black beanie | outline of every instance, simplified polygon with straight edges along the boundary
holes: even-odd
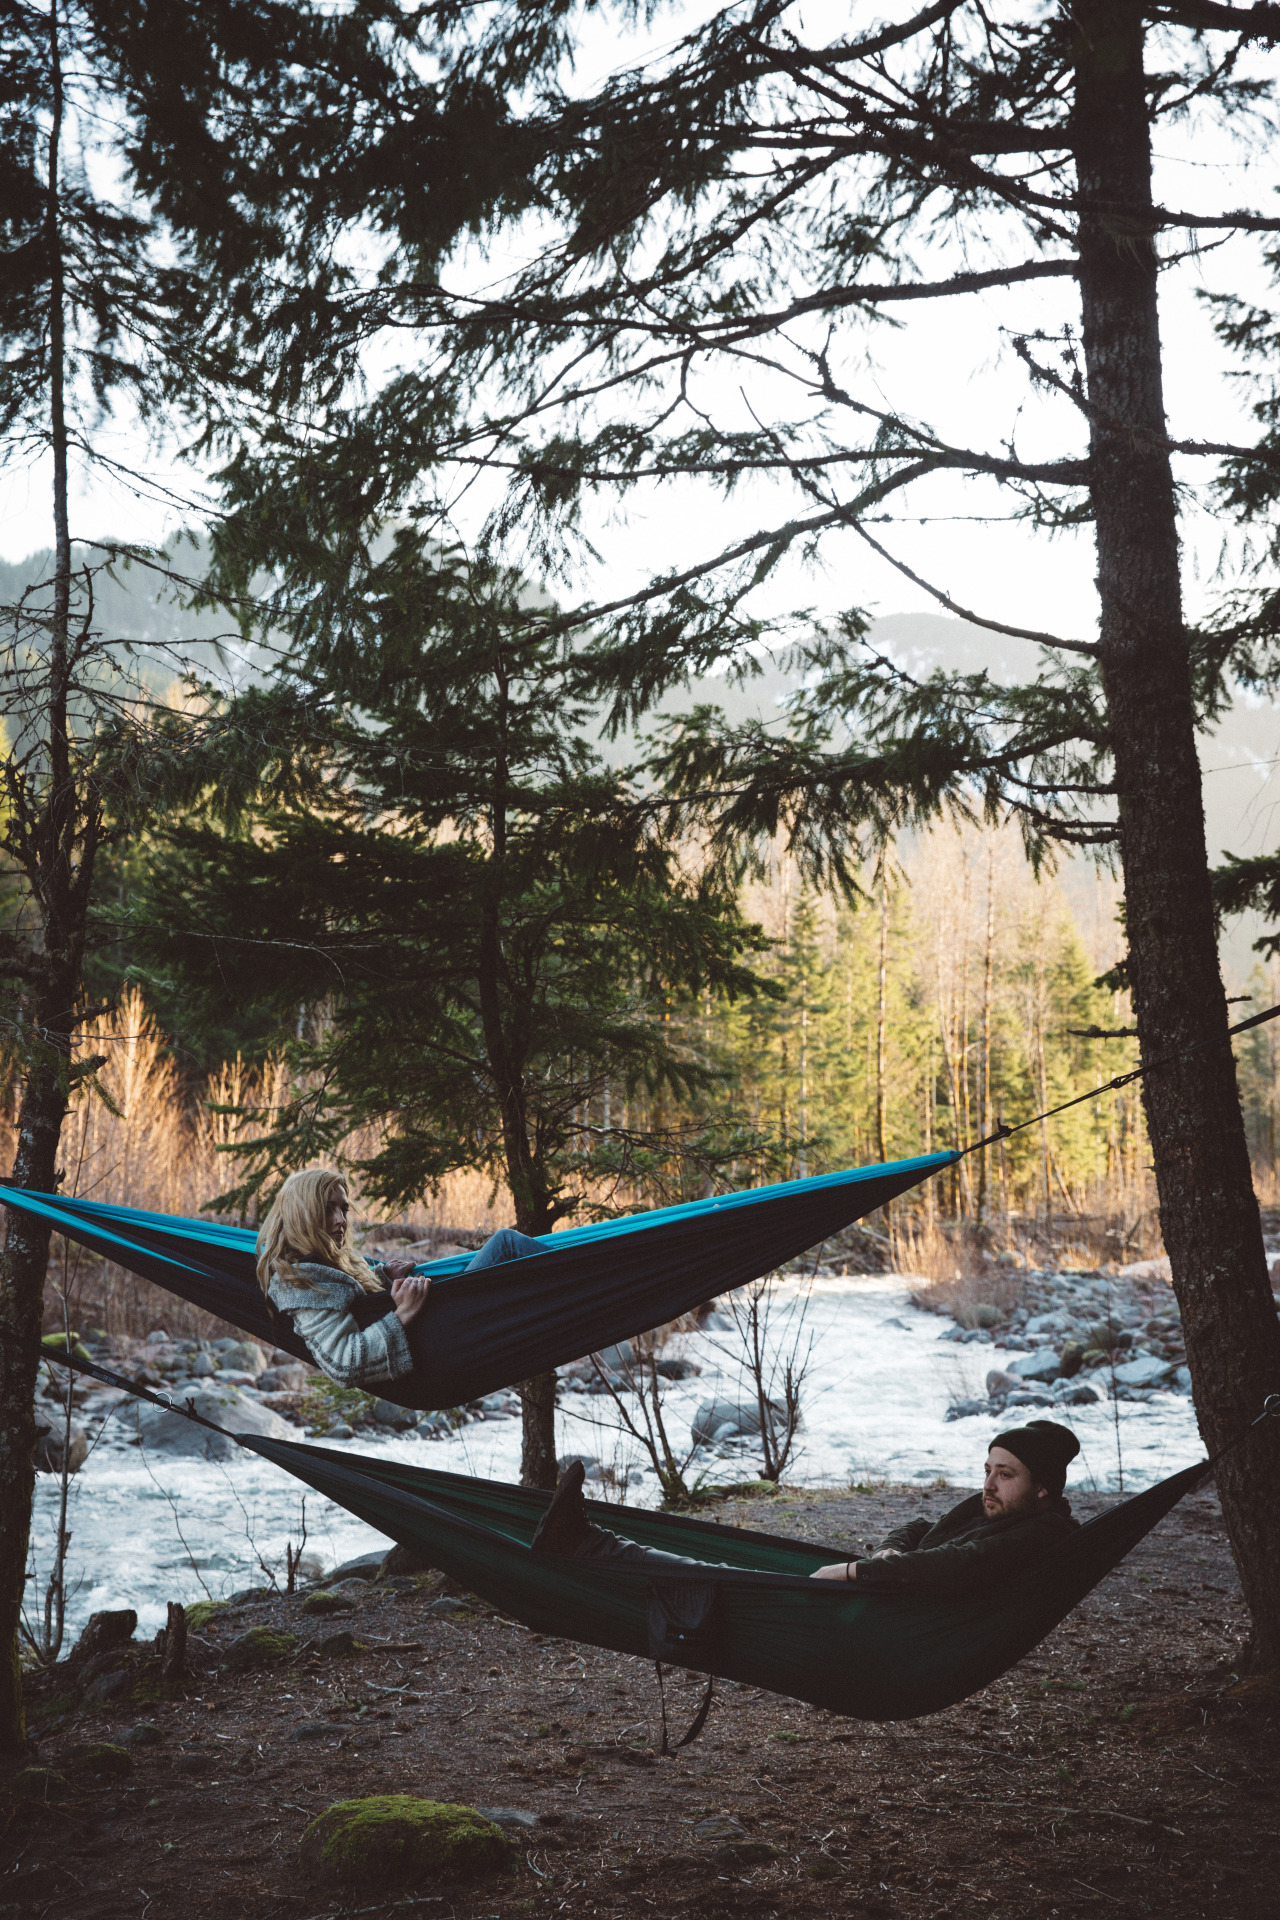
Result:
[[[1033,1420],[1023,1427],[1012,1429],[996,1435],[991,1443],[1011,1453],[1028,1468],[1034,1481],[1055,1496],[1062,1496],[1067,1467],[1080,1451],[1080,1443],[1072,1430],[1044,1420]]]

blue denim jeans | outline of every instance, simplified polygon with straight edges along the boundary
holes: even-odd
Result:
[[[466,1270],[471,1271],[501,1264],[544,1251],[544,1241],[505,1227],[496,1231],[468,1263]]]

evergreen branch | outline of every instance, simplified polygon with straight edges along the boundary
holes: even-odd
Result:
[[[1182,4],[1151,5],[1147,17],[1154,22],[1187,27],[1197,31],[1230,31],[1247,40],[1280,41],[1280,6],[1257,0],[1254,6],[1246,10],[1227,5],[1215,4],[1213,0],[1183,0]]]
[[[1030,641],[1053,649],[1067,651],[1096,658],[1099,650],[1096,644],[1069,640],[1040,631],[1017,627],[982,616],[962,606],[942,590],[935,587],[890,553],[858,520],[850,519],[847,524],[889,564],[957,616],[981,628]]]

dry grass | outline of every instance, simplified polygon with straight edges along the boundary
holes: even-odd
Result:
[[[1136,1219],[1119,1213],[1062,1217],[1046,1227],[1044,1222],[1014,1218],[1004,1227],[893,1211],[891,1231],[893,1269],[919,1282],[911,1294],[916,1303],[930,1310],[952,1313],[961,1324],[978,1324],[974,1309],[987,1304],[1006,1314],[1018,1304],[1027,1270],[1034,1268],[1085,1271],[1116,1267],[1163,1252],[1155,1209],[1144,1210]]]
[[[63,1193],[175,1215],[243,1220],[237,1216],[209,1212],[210,1204],[236,1179],[236,1163],[228,1150],[260,1133],[262,1127],[219,1109],[249,1107],[271,1111],[288,1097],[290,1088],[284,1064],[272,1060],[259,1072],[236,1060],[225,1064],[197,1104],[187,1098],[164,1037],[135,989],[114,1014],[81,1036],[80,1055],[106,1055],[106,1063],[76,1097],[62,1131]],[[229,1331],[221,1322],[59,1237],[51,1248],[46,1326],[61,1327],[65,1311],[74,1325],[137,1335],[161,1325],[173,1333],[208,1338]],[[445,1180],[439,1193],[409,1211],[388,1218],[410,1238],[423,1238],[447,1225],[485,1233],[512,1220],[509,1198],[480,1173],[462,1173]],[[344,1142],[343,1159],[356,1160],[376,1151],[380,1139],[371,1129]],[[387,1214],[371,1210],[362,1224],[372,1240]],[[11,1163],[14,1141],[13,1116],[0,1125]],[[362,1206],[358,1180],[352,1181],[357,1208]]]

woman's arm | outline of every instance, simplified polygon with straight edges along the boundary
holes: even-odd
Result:
[[[317,1305],[289,1309],[292,1322],[321,1371],[336,1384],[373,1391],[409,1374],[414,1369],[404,1324],[395,1311],[389,1312],[365,1328],[360,1328],[347,1308]]]

